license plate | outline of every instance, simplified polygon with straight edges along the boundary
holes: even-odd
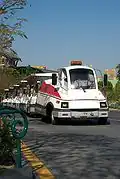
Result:
[[[87,118],[87,114],[82,114],[84,113],[81,114],[77,113],[79,114],[74,114],[73,117],[77,118],[81,118],[79,119],[83,118]]]
[[[80,116],[80,120],[87,120],[87,116]]]
[[[88,113],[88,117],[91,118],[99,117],[98,116],[98,112],[90,112],[92,113]]]
[[[73,112],[73,117],[78,118],[82,118],[80,119],[84,118],[85,119],[90,118],[94,118],[98,116],[98,112],[96,111],[92,111],[94,112],[84,112],[76,113],[74,114]]]
[[[88,113],[86,112],[82,112],[80,115],[79,113],[80,117],[87,117],[88,115]]]

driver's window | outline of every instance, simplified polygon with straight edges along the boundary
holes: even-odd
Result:
[[[67,77],[67,73],[65,69],[62,70],[63,74],[63,77],[64,81],[68,82]]]

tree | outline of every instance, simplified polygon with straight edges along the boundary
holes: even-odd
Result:
[[[116,101],[120,102],[120,81],[118,81],[115,86],[114,90],[115,96]]]
[[[120,65],[119,63],[116,67],[117,74],[117,78],[120,82]]]
[[[98,87],[101,92],[102,92],[103,88],[103,81],[98,81]]]
[[[2,0],[2,3],[0,5],[1,5],[0,8],[0,12],[1,16],[3,14],[10,13],[8,14],[12,14],[16,11],[14,10],[23,9],[24,7],[27,3],[27,1],[25,0]]]
[[[19,10],[24,9],[27,4],[27,0],[2,0],[2,2],[0,5],[0,58],[5,57],[6,57],[7,54],[7,58],[20,60],[20,59],[17,55],[17,54],[14,49],[13,51],[12,45],[18,35],[22,37],[27,38],[27,37],[23,31],[21,29],[24,21],[25,23],[26,19],[22,18],[18,18],[15,13]],[[5,67],[3,70],[1,67],[0,72],[0,89],[4,89],[2,88],[7,87],[12,83],[12,84],[16,81],[15,76],[19,76],[15,69],[11,69],[15,72],[11,72],[10,68],[6,70]],[[4,73],[3,75],[3,71],[4,69]],[[13,56],[13,58],[10,57]]]
[[[107,98],[109,102],[114,101],[115,100],[114,95],[114,89],[112,83],[109,81],[108,80],[107,89],[106,87],[107,93]]]
[[[110,102],[114,100],[114,89],[112,84],[109,80],[107,85],[106,92],[108,101],[110,101]],[[103,92],[103,81],[99,81],[98,83],[98,87],[101,92]]]
[[[0,71],[0,92],[4,92],[2,91],[6,88],[9,88],[9,86],[13,85],[19,81],[21,79],[20,74],[16,69],[4,67],[5,68],[1,68]]]
[[[16,35],[27,38],[27,37],[23,31],[21,31],[22,24],[27,20],[23,18],[15,18],[15,13],[19,10],[24,8],[27,4],[27,0],[3,0],[3,2],[0,8],[0,49],[2,50],[12,48],[12,44],[15,39]],[[11,22],[13,21],[10,21],[12,16],[13,18],[14,16],[14,20],[13,25]]]
[[[3,51],[6,49],[8,49],[12,48],[12,44],[15,39],[16,35],[20,35],[19,36],[27,38],[27,37],[20,29],[22,25],[23,20],[22,20],[20,21],[19,21],[15,24],[12,26],[10,26],[6,24],[1,24],[0,27],[0,50]]]

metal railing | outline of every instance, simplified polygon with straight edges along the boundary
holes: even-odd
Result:
[[[10,107],[0,105],[0,119],[1,119],[3,124],[6,124],[4,123],[8,122],[9,128],[12,136],[16,141],[16,146],[17,150],[16,155],[16,167],[18,168],[22,168],[22,158],[21,145],[21,141],[25,136],[27,132],[28,128],[28,121],[26,116],[22,110],[21,112],[21,110]],[[18,128],[19,126],[20,130],[18,130]]]

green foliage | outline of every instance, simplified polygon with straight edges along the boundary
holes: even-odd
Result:
[[[106,88],[107,92],[107,98],[109,102],[113,101],[114,99],[114,89],[112,84],[109,80],[108,82],[107,89]]]
[[[111,82],[109,80],[107,86],[107,91],[113,91],[113,86]],[[104,89],[103,88],[103,81],[99,81],[98,84],[99,91],[100,90]]]
[[[18,37],[18,35],[22,37],[27,38],[27,37],[23,31],[21,31],[21,28],[23,24],[23,22],[26,22],[27,20],[23,18],[17,18],[16,15],[15,15],[18,10],[24,9],[24,8],[27,4],[27,0],[3,0],[3,2],[0,8],[0,50],[3,50],[12,48],[13,41],[15,40],[17,34]],[[12,18],[12,22],[11,20]]]
[[[116,101],[120,101],[120,82],[119,80],[116,84],[114,89],[115,93],[115,99]]]
[[[27,4],[28,4],[27,0],[3,0],[0,6],[0,58],[4,56],[8,59],[13,59],[19,61],[20,59],[17,54],[12,48],[13,43],[15,40],[17,35],[18,36],[27,39],[27,37],[25,33],[21,30],[23,25],[23,23],[27,21],[25,18],[19,17],[16,14],[18,11],[24,9]],[[17,83],[17,81],[19,81],[22,75],[16,70],[11,68],[12,69],[3,68],[5,69],[0,68],[0,92],[5,88],[6,88],[13,84]],[[9,52],[11,53],[8,53]],[[13,52],[15,53],[12,53]]]
[[[114,100],[114,89],[112,84],[109,80],[108,82],[107,87],[106,89],[108,102],[109,101],[110,102]],[[99,81],[98,83],[98,87],[101,92],[103,92],[103,81]]]
[[[14,163],[12,163],[13,161],[13,152],[16,147],[16,141],[11,134],[8,122],[6,121],[3,126],[4,127],[0,127],[0,165],[10,165]]]
[[[101,92],[103,89],[103,81],[98,81],[98,87]]]
[[[19,83],[20,81],[21,80],[30,75],[33,73],[36,73],[36,70],[32,68],[30,67],[32,66],[27,66],[26,68],[24,67],[15,67],[17,68],[8,67],[0,68],[0,95],[1,97],[4,92],[4,89],[7,88],[8,88],[13,85]]]
[[[20,75],[19,71],[15,70],[17,69],[11,68],[3,67],[5,68],[0,68],[0,89],[1,91],[6,88],[7,88],[11,85],[15,84],[21,79],[21,75]]]
[[[20,75],[18,71],[16,69],[12,68],[4,68],[3,71],[4,69],[4,73],[6,73],[7,77],[12,76],[19,79]]]
[[[23,76],[23,78],[30,75],[34,73],[40,73],[40,70],[38,69],[33,68],[29,65],[25,67],[16,67],[16,68],[20,74],[22,78]]]
[[[120,65],[119,63],[116,67],[117,74],[117,78],[120,82]]]
[[[25,0],[2,0],[4,1],[0,4],[2,4],[0,9],[4,10],[3,11],[3,14],[8,13],[12,14],[12,16],[14,12],[19,9],[23,9],[24,7],[27,3],[27,1]]]
[[[18,30],[22,27],[20,26],[22,23],[22,21],[16,23],[20,24],[19,25],[19,26],[15,24],[16,25],[10,26],[6,24],[0,24],[0,50],[3,51],[6,49],[8,49],[12,48],[12,44],[15,39],[16,36],[20,36],[26,38],[27,38],[27,37],[24,32],[23,32],[20,30]]]

